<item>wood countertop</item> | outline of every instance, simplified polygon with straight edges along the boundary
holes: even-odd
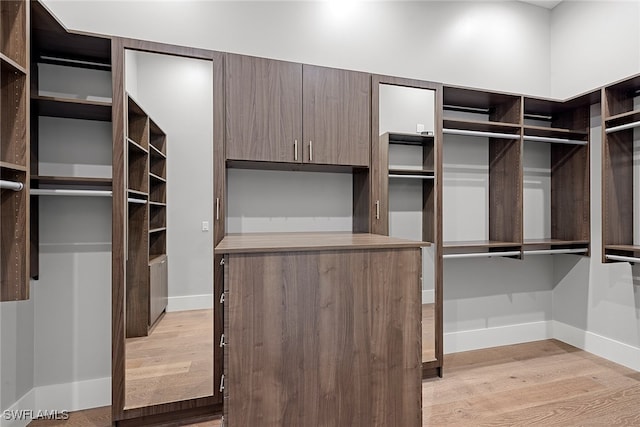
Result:
[[[300,233],[258,233],[232,234],[226,235],[216,247],[215,252],[219,254],[276,252],[297,251],[340,250],[373,249],[406,248],[427,247],[432,243],[393,238],[388,236],[365,233],[335,232],[318,232],[312,233],[302,232]]]

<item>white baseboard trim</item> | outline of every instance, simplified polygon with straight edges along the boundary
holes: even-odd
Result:
[[[111,405],[111,377],[61,384],[35,387],[35,409],[42,410],[62,410],[75,411],[92,408]]]
[[[193,310],[208,309],[213,308],[213,294],[205,294],[201,295],[179,296],[169,297],[166,311],[168,312]]]
[[[0,420],[0,427],[26,427],[31,422],[31,418],[28,413],[23,411],[35,410],[35,393],[33,388],[31,390],[5,411],[4,411]]]
[[[422,304],[427,304],[434,303],[435,299],[435,294],[434,290],[423,290],[422,293]]]
[[[640,348],[629,345],[597,334],[580,329],[559,321],[553,321],[553,337],[568,344],[632,369],[640,372]]]
[[[36,387],[32,389],[3,413],[0,422],[0,427],[25,427],[35,417],[40,413],[52,414],[56,412],[60,414],[64,411],[75,411],[111,405],[111,377],[97,379]]]
[[[535,322],[472,330],[447,333],[444,334],[444,353],[454,353],[472,350],[536,341],[552,338],[553,333],[551,320]]]

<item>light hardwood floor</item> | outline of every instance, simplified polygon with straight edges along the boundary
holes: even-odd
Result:
[[[431,303],[422,305],[422,361],[425,362],[435,360],[435,319],[435,304]]]
[[[444,378],[423,381],[423,426],[529,426],[560,427],[583,426],[603,427],[622,426],[640,426],[640,373],[623,367],[555,340],[548,340],[523,344],[445,355]],[[33,421],[30,426],[106,427],[110,425],[110,407],[74,413],[68,422]],[[220,427],[220,420],[214,420],[207,423],[191,424],[200,427]]]
[[[148,337],[132,338],[126,339],[126,408],[133,408],[183,400],[198,397],[213,395],[213,309],[166,313]]]

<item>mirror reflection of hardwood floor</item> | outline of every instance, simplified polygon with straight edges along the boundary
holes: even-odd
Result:
[[[435,317],[434,313],[435,309],[435,304],[431,303],[429,304],[422,304],[422,360],[423,362],[435,360]]]
[[[521,425],[547,427],[562,427],[588,425],[600,427],[640,425],[638,406],[640,399],[640,373],[619,365],[555,340],[542,341],[445,355],[445,378],[423,380],[423,426],[508,426]],[[69,421],[33,421],[28,427],[110,427],[110,406],[72,413]],[[191,425],[201,427],[221,427],[220,419]]]
[[[213,309],[166,313],[148,337],[126,339],[126,409],[213,395]]]

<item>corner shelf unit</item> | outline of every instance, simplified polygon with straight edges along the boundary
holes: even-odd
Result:
[[[458,87],[443,86],[443,150],[446,154],[448,135],[454,135],[468,139],[470,144],[476,143],[473,138],[488,138],[488,154],[487,158],[489,191],[488,204],[488,240],[472,241],[443,242],[444,258],[451,258],[448,254],[460,257],[466,254],[473,257],[485,256],[486,253],[501,253],[506,256],[519,258],[522,242],[522,146],[521,142],[522,130],[522,97],[517,95],[488,92]]]
[[[639,137],[635,129],[640,127],[640,75],[627,79],[602,88],[602,118],[603,122],[602,167],[603,234],[602,238],[603,246],[603,262],[621,261],[635,263],[640,262],[640,239],[638,225],[633,219],[638,213],[633,209],[637,202],[636,194],[638,190],[634,188],[634,176],[637,172],[634,162],[634,155]]]
[[[536,212],[537,217],[550,218],[550,229],[545,231],[544,236],[527,236],[525,231],[523,246],[524,254],[543,254],[566,253],[589,255],[590,229],[590,200],[589,125],[591,104],[597,102],[597,92],[592,92],[562,102],[538,98],[524,97],[523,155],[526,165],[528,156],[533,154],[537,158],[541,153],[544,166],[536,165],[535,174],[543,173],[549,180],[550,201],[546,211]],[[531,211],[525,208],[524,215]]]
[[[126,302],[126,338],[146,336],[166,309],[168,295],[167,264],[167,211],[166,196],[167,176],[166,135],[133,98],[127,94],[127,117],[125,138],[128,148],[127,153],[128,225],[127,229],[128,243]]]
[[[30,167],[29,150],[29,48],[27,35],[30,30],[29,2],[23,0],[19,1],[0,1],[0,78],[2,89],[0,93],[0,201],[0,301],[24,300],[29,298],[29,246],[28,242],[30,217],[29,182]]]

